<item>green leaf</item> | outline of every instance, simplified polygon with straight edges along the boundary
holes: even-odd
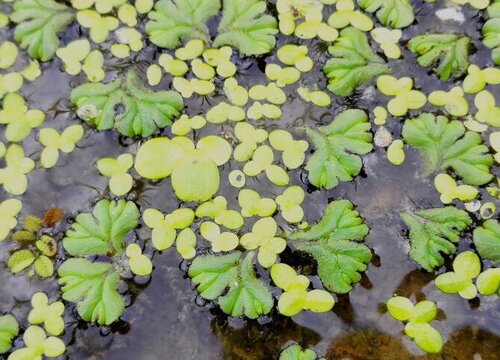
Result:
[[[117,202],[106,200],[101,200],[95,206],[92,213],[83,213],[78,215],[71,229],[67,231],[63,243],[64,248],[70,255],[82,257],[93,255],[103,255],[109,252],[122,253],[124,245],[124,236],[138,225],[140,214],[138,208],[133,202],[122,200]]]
[[[13,11],[9,18],[17,24],[14,34],[15,39],[19,42],[22,48],[27,48],[31,57],[44,61],[52,59],[59,46],[59,40],[57,33],[73,21],[74,15],[68,7],[53,0],[20,0],[13,3]]]
[[[261,280],[257,279],[253,267],[254,252],[249,252],[242,261],[240,252],[235,252],[229,254],[220,256],[212,255],[197,257],[190,266],[188,273],[194,283],[198,285],[198,291],[203,298],[210,300],[218,299],[221,309],[227,314],[233,316],[240,316],[244,315],[249,318],[254,319],[262,315],[269,313],[273,305],[273,300],[270,292]],[[224,296],[225,290],[229,289]]]
[[[349,27],[341,31],[340,36],[333,45],[329,47],[329,53],[334,57],[328,60],[323,69],[328,79],[328,89],[336,95],[343,96],[348,96],[352,94],[357,87],[379,75],[391,72],[384,60],[373,52],[364,33],[357,29]]]
[[[409,235],[411,242],[410,257],[425,269],[430,272],[445,263],[441,253],[449,255],[456,251],[455,245],[460,239],[460,232],[464,230],[471,225],[472,221],[468,214],[464,211],[450,206],[448,207],[423,210],[412,212],[401,213],[401,217],[410,230]]]
[[[181,39],[188,38],[202,39],[207,42],[209,35],[209,30],[206,23],[209,18],[218,14],[220,9],[220,0],[163,0],[156,2],[154,10],[148,13],[150,20],[145,27],[151,41],[158,46],[169,49],[173,49],[179,45]]]
[[[486,260],[490,260],[496,263],[500,263],[500,223],[496,220],[491,219],[484,222],[481,227],[476,228],[473,233],[473,240],[477,250],[481,257]]]
[[[114,270],[112,265],[107,263],[92,263],[85,259],[69,259],[64,262],[58,270],[59,282],[62,286],[62,296],[65,301],[77,302],[77,310],[82,319],[89,322],[93,322],[97,321],[100,325],[109,325],[120,317],[124,310],[124,301],[122,297],[118,292],[119,272]]]
[[[372,135],[370,132],[370,124],[367,116],[363,111],[355,109],[350,109],[341,113],[334,119],[332,123],[326,126],[319,127],[318,131],[308,128],[305,129],[306,133],[311,140],[315,148],[315,152],[307,162],[306,169],[309,173],[309,181],[318,188],[332,189],[338,185],[340,181],[351,181],[360,171],[362,167],[361,159],[358,155],[365,154],[371,151],[373,147],[372,142]]]
[[[130,137],[137,136],[148,137],[158,129],[171,125],[174,118],[178,116],[183,107],[183,101],[181,95],[174,91],[166,91],[150,92],[143,88],[138,73],[134,70],[129,70],[125,81],[119,79],[107,84],[95,83],[86,83],[74,89],[71,94],[71,102],[77,106],[77,115],[84,120],[99,130],[117,129],[122,134]],[[121,112],[117,114],[117,108],[124,107]]]
[[[307,349],[303,350],[301,346],[297,344],[292,345],[282,350],[279,356],[279,360],[317,360],[317,354],[312,349]]]
[[[487,9],[489,19],[484,24],[482,29],[482,33],[484,37],[483,40],[484,45],[492,50],[492,57],[495,64],[500,65],[500,3],[494,1]]]
[[[297,232],[289,235],[288,239],[297,241],[296,246],[298,250],[306,252],[313,256],[318,264],[318,274],[325,287],[332,292],[341,293],[348,293],[352,288],[351,284],[361,280],[360,272],[365,271],[372,257],[370,249],[364,245],[352,241],[362,241],[367,235],[369,230],[350,201],[346,200],[338,200],[330,203],[325,210],[323,217],[317,224],[312,226],[309,230]]]
[[[48,257],[44,255],[41,255],[35,260],[34,265],[34,270],[37,275],[41,278],[47,278],[52,276],[54,272],[54,266],[52,262]]]
[[[241,0],[237,1],[231,0],[223,0],[223,15],[218,28],[219,35],[215,38],[213,45],[217,47],[224,45],[229,45],[238,48],[240,52],[243,56],[266,54],[274,48],[276,42],[275,35],[278,33],[277,22],[273,16],[264,14],[266,10],[267,6],[265,1],[257,0]]]
[[[19,334],[19,328],[18,323],[14,316],[8,314],[0,317],[0,354],[3,354],[10,350],[12,346],[12,342],[14,338]]]
[[[466,72],[469,64],[468,57],[470,49],[470,39],[467,37],[462,37],[452,34],[426,34],[413,37],[408,44],[409,50],[418,55],[417,60],[421,66],[426,68],[440,64],[434,69],[442,81],[447,81],[451,76],[455,77],[459,77]]]
[[[473,185],[482,185],[488,183],[494,176],[489,172],[493,162],[493,157],[488,152],[488,147],[484,145],[479,134],[471,131],[466,131],[461,121],[454,120],[450,121],[444,116],[435,116],[425,112],[416,118],[405,121],[402,132],[404,141],[409,145],[416,148],[424,157],[424,175],[428,175],[438,169],[443,170],[450,168],[468,184]]]
[[[19,250],[13,253],[10,257],[7,264],[10,270],[14,273],[20,272],[30,266],[35,260],[35,256],[30,250],[25,249]]]
[[[413,304],[408,298],[400,296],[395,296],[388,300],[386,303],[387,308],[391,316],[398,320],[403,321],[409,320],[413,315],[415,310],[415,306]]]
[[[389,26],[395,28],[403,28],[411,24],[414,19],[414,12],[410,1],[406,0],[358,0],[358,3],[361,8],[366,11],[372,13],[376,12],[377,17],[384,26]]]

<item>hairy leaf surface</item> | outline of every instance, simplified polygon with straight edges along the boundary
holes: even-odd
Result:
[[[20,43],[21,47],[26,49],[32,58],[38,59],[42,61],[47,61],[52,59],[60,43],[57,34],[59,32],[73,21],[74,15],[67,6],[52,0],[22,0],[13,2],[13,11],[9,18],[17,24],[14,34],[15,39]]]
[[[414,212],[407,212],[401,213],[401,217],[410,230],[409,237],[411,242],[410,257],[421,266],[425,269],[430,272],[443,265],[444,259],[441,253],[449,255],[456,251],[456,244],[460,239],[460,232],[464,230],[473,223],[467,212],[454,207],[450,207],[421,210]]]
[[[427,68],[439,64],[435,69],[441,80],[446,81],[451,77],[459,77],[465,73],[469,64],[468,58],[470,45],[470,39],[467,37],[462,37],[452,34],[425,34],[413,37],[408,44],[409,50],[418,55],[417,60],[421,66]]]
[[[221,256],[211,255],[202,256],[195,259],[189,269],[188,274],[194,283],[198,285],[198,291],[203,298],[210,300],[218,299],[221,309],[227,314],[233,316],[240,316],[244,315],[249,318],[254,319],[262,315],[269,313],[273,305],[273,300],[270,292],[261,280],[257,279],[253,267],[254,252],[250,252],[241,260],[242,254],[239,252],[236,252]]]
[[[66,232],[66,236],[63,240],[63,244],[65,249],[70,255],[82,257],[93,255],[103,255],[111,252],[122,253],[124,245],[124,236],[138,225],[140,214],[138,208],[133,202],[122,200],[116,202],[112,202],[108,200],[101,200],[95,206],[92,213],[83,213],[78,215],[71,229]]]
[[[361,30],[350,27],[343,30],[338,38],[333,45],[329,47],[329,52],[333,58],[327,61],[323,69],[328,79],[328,89],[335,94],[341,96],[348,96],[352,94],[357,87],[379,75],[391,72],[383,59],[374,53],[369,44],[366,36]]]
[[[158,129],[171,125],[174,118],[178,116],[183,107],[183,101],[181,95],[174,91],[165,91],[151,92],[144,89],[136,71],[130,70],[125,81],[119,79],[107,84],[95,83],[86,83],[74,89],[71,94],[71,102],[77,106],[78,116],[99,130],[106,130],[114,128],[122,134],[130,137],[137,136],[148,137]]]
[[[309,159],[305,168],[309,173],[309,181],[318,188],[323,188],[330,189],[336,187],[340,181],[351,181],[360,171],[362,167],[361,159],[358,155],[365,154],[372,150],[372,135],[369,131],[371,127],[367,116],[363,111],[355,109],[351,109],[343,112],[335,117],[332,123],[326,126],[319,127],[318,131],[307,128],[305,129],[306,133],[314,145],[315,152]]]
[[[113,269],[112,264],[95,262],[97,263],[92,263],[85,259],[68,259],[60,267],[58,271],[59,277],[59,282],[62,286],[62,296],[64,300],[77,303],[77,310],[82,319],[89,322],[93,322],[97,321],[100,325],[109,325],[118,319],[124,311],[124,301],[122,297],[118,292],[119,273]]]
[[[350,201],[346,200],[338,200],[330,203],[325,210],[321,221],[307,230],[294,233],[289,236],[289,240],[297,240],[296,246],[298,250],[309,253],[316,261],[318,265],[318,274],[325,287],[332,292],[341,293],[348,293],[352,288],[352,284],[361,280],[360,272],[365,271],[372,257],[371,250],[366,246],[353,241],[363,241],[369,230]]]
[[[450,168],[467,183],[471,185],[482,185],[489,182],[493,177],[489,170],[493,164],[493,157],[488,152],[488,148],[483,143],[479,134],[471,131],[466,131],[461,121],[454,120],[450,121],[444,116],[435,116],[425,112],[416,118],[408,120],[404,123],[402,134],[405,142],[409,145],[416,148],[422,155],[424,159],[424,175],[428,175],[439,169],[443,170]]]

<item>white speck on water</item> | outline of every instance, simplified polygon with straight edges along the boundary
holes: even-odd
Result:
[[[387,147],[391,144],[392,140],[392,135],[386,128],[382,126],[382,127],[378,128],[374,136],[374,144],[379,147]]]
[[[448,7],[436,11],[436,15],[440,20],[445,21],[451,21],[460,23],[460,24],[465,22],[465,17],[462,11],[457,7]]]

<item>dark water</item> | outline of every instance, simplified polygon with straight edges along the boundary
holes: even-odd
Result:
[[[339,296],[332,311],[325,314],[303,313],[290,319],[274,312],[257,322],[229,318],[211,304],[201,300],[185,273],[187,265],[174,250],[154,254],[153,261],[155,269],[149,282],[140,284],[129,281],[126,299],[128,306],[120,322],[109,328],[85,324],[77,320],[75,309],[70,306],[66,316],[67,359],[160,359],[177,360],[200,359],[276,359],[281,348],[293,341],[314,349],[328,359],[480,359],[489,360],[500,359],[500,310],[497,297],[468,300],[441,293],[432,284],[435,275],[420,270],[407,256],[409,245],[398,213],[410,209],[441,206],[431,178],[420,177],[420,158],[413,151],[407,151],[407,161],[400,167],[389,165],[384,149],[376,148],[373,152],[365,156],[363,173],[352,182],[343,184],[331,191],[318,191],[308,188],[306,174],[299,169],[291,173],[291,182],[309,189],[304,205],[307,221],[313,223],[319,220],[326,204],[333,199],[347,198],[355,204],[371,229],[365,243],[375,252],[374,261],[350,294]],[[72,155],[62,155],[56,167],[50,170],[38,169],[29,174],[30,187],[23,197],[23,211],[20,218],[28,214],[42,215],[46,209],[55,206],[64,209],[65,219],[54,231],[59,240],[76,214],[89,211],[99,199],[110,196],[106,193],[107,179],[99,175],[94,163],[100,158],[136,151],[140,143],[119,137],[115,132],[98,132],[87,127],[85,137]],[[442,333],[445,345],[441,355],[427,356],[403,334],[403,325],[386,314],[383,303],[395,293],[417,300],[427,299],[436,301],[441,313],[433,325]],[[43,75],[33,83],[23,87],[22,92],[33,108],[43,109],[48,114],[44,126],[60,129],[79,121],[72,111],[68,98],[72,88],[85,81],[84,75],[74,78],[60,71],[60,62],[56,58],[52,63],[43,65]],[[258,122],[270,129],[279,127],[291,129],[302,124],[311,125],[329,123],[336,113],[354,106],[370,112],[378,104],[385,105],[387,100],[378,95],[372,83],[348,98],[335,98],[331,109],[322,109],[302,102],[293,89],[288,91],[289,101],[283,107],[283,118],[278,121]],[[470,60],[480,66],[491,65],[490,52],[481,45],[479,34],[484,17],[463,6],[466,23],[443,22],[434,15],[435,10],[448,6],[444,3],[429,4],[414,2],[418,21],[403,32],[403,41],[427,31],[465,34],[472,38],[475,50]],[[4,264],[13,243],[6,241],[0,244],[0,313],[12,311],[24,328],[33,292],[43,290],[53,294],[58,291],[55,279],[41,281],[11,274]],[[158,183],[138,180],[130,197],[143,208],[154,207],[169,213],[180,206],[171,189],[168,178]],[[403,59],[389,62],[395,77],[412,76],[418,88],[427,93],[436,89],[451,89],[453,82],[440,82],[431,72],[416,65],[412,54],[403,49]],[[110,79],[135,64],[143,70],[160,55],[150,44],[136,58],[118,61],[107,54],[108,44],[104,44]],[[272,55],[265,58],[239,60],[238,82],[248,86],[266,81],[263,72],[266,62],[278,62]],[[316,64],[315,71],[304,75],[301,83],[325,88],[325,79],[320,70],[327,57],[326,44],[316,41],[300,41],[310,47]],[[186,101],[188,115],[202,113],[222,99],[220,95]],[[265,196],[278,194],[277,188],[261,184],[258,178],[246,184]],[[35,140],[35,131],[23,144],[27,154],[37,159],[41,147]],[[195,136],[211,133],[232,134],[232,125],[209,125]],[[221,189],[231,208],[236,208],[236,190],[224,182]],[[83,35],[82,30],[73,25],[64,35],[64,44]],[[398,139],[402,122],[389,118],[386,126]],[[299,262],[297,255],[287,250],[284,255],[289,263]],[[470,232],[460,243],[460,250],[470,248]],[[225,164],[222,174],[223,183],[235,164]],[[137,234],[143,241],[149,237],[149,229],[138,229]],[[12,37],[11,29],[0,30],[1,39]],[[166,76],[158,88],[169,88],[170,79]],[[424,111],[437,111],[428,103]],[[291,39],[280,38],[278,46]],[[0,201],[7,196],[0,192]]]

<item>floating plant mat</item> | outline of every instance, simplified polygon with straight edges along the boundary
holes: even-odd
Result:
[[[0,2],[0,263],[0,356],[10,360],[47,358],[256,359],[497,359],[499,351],[500,226],[498,222],[500,127],[499,90],[500,2],[322,1],[143,0],[16,0]]]

